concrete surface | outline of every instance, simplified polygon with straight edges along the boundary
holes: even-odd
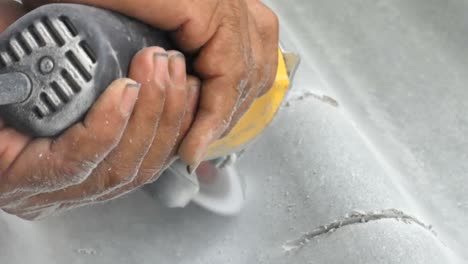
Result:
[[[296,79],[294,91],[274,123],[243,156],[238,165],[246,180],[248,205],[240,215],[230,218],[213,215],[193,205],[181,210],[168,210],[155,203],[148,195],[140,191],[108,204],[85,208],[38,223],[28,223],[0,212],[0,263],[291,263],[466,263],[468,238],[465,225],[468,221],[467,163],[468,125],[466,91],[468,60],[466,44],[468,3],[461,0],[348,0],[305,0],[287,1],[271,0],[267,3],[277,11],[282,22],[282,41],[287,48],[301,53],[303,62]],[[393,207],[416,220],[408,220],[391,217],[341,226],[332,231],[329,226],[349,219],[354,214],[366,216]],[[288,245],[319,228],[327,229],[291,250]],[[336,106],[313,95],[325,95],[337,102]]]

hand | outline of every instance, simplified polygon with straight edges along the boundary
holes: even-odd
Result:
[[[112,9],[136,18],[156,27],[165,30],[172,31],[175,42],[184,51],[190,53],[198,52],[194,65],[195,72],[202,78],[201,100],[195,121],[180,147],[179,154],[182,160],[189,164],[189,169],[194,171],[203,159],[210,145],[229,131],[249,108],[255,99],[271,87],[275,78],[278,61],[278,23],[276,15],[258,0],[177,0],[173,1],[151,0],[122,0],[118,1],[102,0],[23,0],[30,8],[46,3],[69,2],[93,5],[108,9]]]
[[[161,48],[154,47],[145,49],[136,55],[131,66],[130,79],[117,80],[108,87],[81,123],[76,124],[57,139],[32,139],[10,128],[0,119],[0,208],[7,212],[26,219],[35,219],[75,207],[115,198],[156,179],[160,174],[175,158],[177,148],[193,120],[199,92],[199,81],[193,77],[187,77],[184,57],[181,53],[174,51],[167,52]],[[12,15],[10,2],[0,2],[0,11]],[[7,19],[2,16],[0,20]]]
[[[167,52],[160,48],[148,48],[137,54],[132,64],[130,77],[140,82],[142,86],[129,79],[118,80],[111,84],[91,110],[83,122],[72,127],[57,139],[30,139],[5,126],[0,129],[0,142],[9,142],[2,149],[0,172],[0,207],[7,212],[26,219],[33,219],[79,206],[112,199],[138,188],[157,179],[160,174],[175,158],[175,151],[192,122],[198,97],[198,81],[193,78],[186,80],[185,60],[180,53],[173,51]]]

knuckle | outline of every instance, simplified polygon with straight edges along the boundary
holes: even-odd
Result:
[[[62,158],[55,167],[54,175],[67,181],[64,185],[68,186],[71,185],[75,185],[80,184],[88,178],[92,172],[97,166],[96,162],[89,160],[76,160],[72,158],[66,160]]]
[[[140,187],[141,186],[153,183],[159,179],[161,177],[162,173],[161,171],[160,173],[158,173],[152,176],[153,177],[147,177],[149,178],[142,179],[141,183]]]
[[[167,97],[167,92],[168,88],[169,80],[157,81],[154,77],[151,82],[151,89],[152,87],[150,94],[153,98],[151,99],[155,99],[157,101],[165,102]]]
[[[150,90],[149,95],[151,98],[153,102],[162,102],[164,103],[167,97],[167,85],[158,85],[155,80],[154,80],[151,86],[152,89],[148,89]]]
[[[107,180],[103,183],[103,188],[106,190],[110,190],[130,183],[136,179],[137,178],[137,174],[135,170],[133,169],[125,169],[121,168],[119,169],[113,173],[109,174],[108,177],[103,177]]]
[[[124,116],[119,113],[119,117],[107,115],[109,114],[104,114],[105,118],[105,123],[99,129],[95,129],[87,131],[86,135],[83,135],[83,143],[88,144],[99,144],[99,149],[106,149],[105,153],[113,149],[117,146],[120,141],[123,134],[126,122]]]
[[[153,78],[153,88],[156,88],[153,90],[157,90],[157,93],[164,93],[164,95],[168,93],[173,85],[169,75],[168,73],[167,76],[165,76],[162,78],[157,79]]]
[[[121,134],[116,134],[121,131],[119,131],[114,125],[109,124],[100,131],[96,132],[100,134],[98,135],[93,136],[92,132],[88,134],[88,136],[91,140],[89,141],[92,142],[98,141],[97,143],[101,145],[102,146],[106,146],[109,148],[107,149],[112,149],[117,146],[120,141],[120,138]]]
[[[269,31],[273,31],[278,29],[279,27],[279,19],[276,13],[269,8],[265,6],[264,20],[264,25],[261,26],[263,27]]]
[[[159,125],[158,132],[160,136],[164,136],[167,140],[177,136],[169,133],[160,134],[165,132],[164,130],[169,130],[175,133],[179,129],[181,125],[186,112],[186,100],[181,98],[176,101],[172,101],[170,107],[165,108],[164,115],[161,119]]]
[[[271,20],[269,20],[269,26],[272,27],[277,30],[279,27],[279,17],[272,11],[270,11],[270,16],[267,17]]]
[[[106,154],[116,146],[120,141],[122,134],[122,124],[124,124],[124,118],[119,111],[119,116],[113,115],[109,115],[109,112],[103,113],[104,124],[99,127],[101,128],[91,129],[84,129],[78,137],[72,144],[78,153],[80,152],[80,144],[90,145],[94,144],[96,151],[102,153],[96,156],[92,158],[97,160],[101,155]],[[73,157],[76,153],[70,153]]]
[[[152,168],[146,168],[140,170],[136,179],[136,184],[140,186],[146,184],[148,180],[160,174],[160,170]]]
[[[142,144],[144,145],[151,144],[152,141],[156,132],[156,129],[160,119],[161,119],[162,110],[162,106],[147,106],[142,112],[141,117],[138,117],[139,121],[138,130],[138,137],[130,139],[128,139],[137,144]]]
[[[133,181],[132,187],[137,188],[142,186],[146,184],[148,180],[149,179],[152,177],[137,177],[134,182]]]
[[[103,174],[97,175],[97,182],[95,186],[96,190],[95,189],[94,193],[97,194],[104,192],[110,188],[113,184],[112,178],[113,179],[114,178],[112,174],[108,173],[110,174]]]
[[[158,180],[161,176],[163,174],[163,170],[161,169],[157,171],[157,172],[149,174],[146,175],[138,178],[138,181],[136,186],[140,187],[154,182]]]

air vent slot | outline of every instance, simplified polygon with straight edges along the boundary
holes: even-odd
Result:
[[[32,49],[31,45],[27,43],[27,42],[23,36],[22,34],[17,34],[17,36],[16,38],[20,47],[24,50],[27,55],[28,53],[28,55],[32,53]]]
[[[28,28],[30,33],[31,33],[32,38],[35,40],[39,47],[42,47],[46,45],[46,43],[45,41],[39,32],[37,28],[33,25]]]
[[[46,29],[53,39],[58,46],[62,47],[65,43],[64,37],[60,34],[59,30],[56,28],[48,17],[44,17],[42,20],[43,23]]]
[[[40,106],[35,106],[33,112],[34,110],[34,113],[38,119],[43,119],[44,117],[47,113],[44,113],[44,110],[39,107]]]
[[[54,81],[55,82],[50,83],[50,85],[52,89],[58,97],[59,98],[61,102],[65,104],[69,102],[71,98],[70,94],[67,92],[65,88],[64,88],[58,83]]]
[[[81,41],[79,44],[88,57],[92,62],[94,65],[97,62],[97,58],[95,54],[89,45],[86,41]]]
[[[10,54],[6,52],[0,52],[0,57],[1,61],[6,65],[4,66],[8,66],[12,64],[13,62],[13,60]]]
[[[12,46],[10,45],[8,45],[6,49],[6,54],[8,54],[8,55],[13,61],[18,62],[20,59],[19,55],[16,54],[13,50]]]
[[[31,54],[32,52],[32,51],[37,49],[39,46],[39,44],[32,34],[29,29],[26,30],[21,33],[21,34],[19,38],[20,42],[24,42],[24,46],[28,48],[26,49],[29,50]]]
[[[0,57],[0,69],[2,69],[6,67],[7,65],[1,56]]]
[[[37,103],[33,110],[34,113],[38,119],[42,119],[49,115],[50,115],[53,110],[51,104],[50,106],[47,98],[47,94],[43,93],[42,92]]]
[[[61,76],[63,77],[65,81],[68,85],[73,91],[74,93],[78,93],[81,91],[81,87],[71,75],[68,71],[64,70],[61,71]]]
[[[72,51],[67,51],[65,55],[74,68],[76,69],[83,79],[87,82],[91,81],[92,77],[91,75],[80,60],[78,58]]]
[[[11,50],[15,55],[16,59],[17,57],[19,61],[20,60],[26,55],[26,52],[24,48],[19,42],[17,38],[12,38],[9,43]]]
[[[47,107],[48,113],[52,113],[56,111],[57,109],[57,108],[53,101],[47,93],[43,92],[40,95],[40,101]]]
[[[59,18],[61,22],[65,25],[69,32],[73,37],[76,37],[78,35],[78,31],[74,25],[73,24],[68,17],[64,16],[60,16]]]

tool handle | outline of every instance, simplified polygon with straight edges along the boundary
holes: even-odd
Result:
[[[158,46],[168,49],[172,46],[166,32],[161,31],[128,17],[111,11],[83,5],[69,4],[49,4],[34,10],[12,24],[0,37],[0,75],[4,79],[0,83],[0,94],[4,95],[13,90],[22,91],[19,95],[12,96],[0,106],[0,115],[8,125],[33,137],[45,137],[56,136],[72,125],[81,120],[106,87],[114,80],[127,76],[131,61],[135,54],[143,48],[150,46]],[[30,80],[15,81],[16,75]],[[22,100],[19,102],[10,102],[14,100]],[[17,86],[11,88],[12,83]]]

